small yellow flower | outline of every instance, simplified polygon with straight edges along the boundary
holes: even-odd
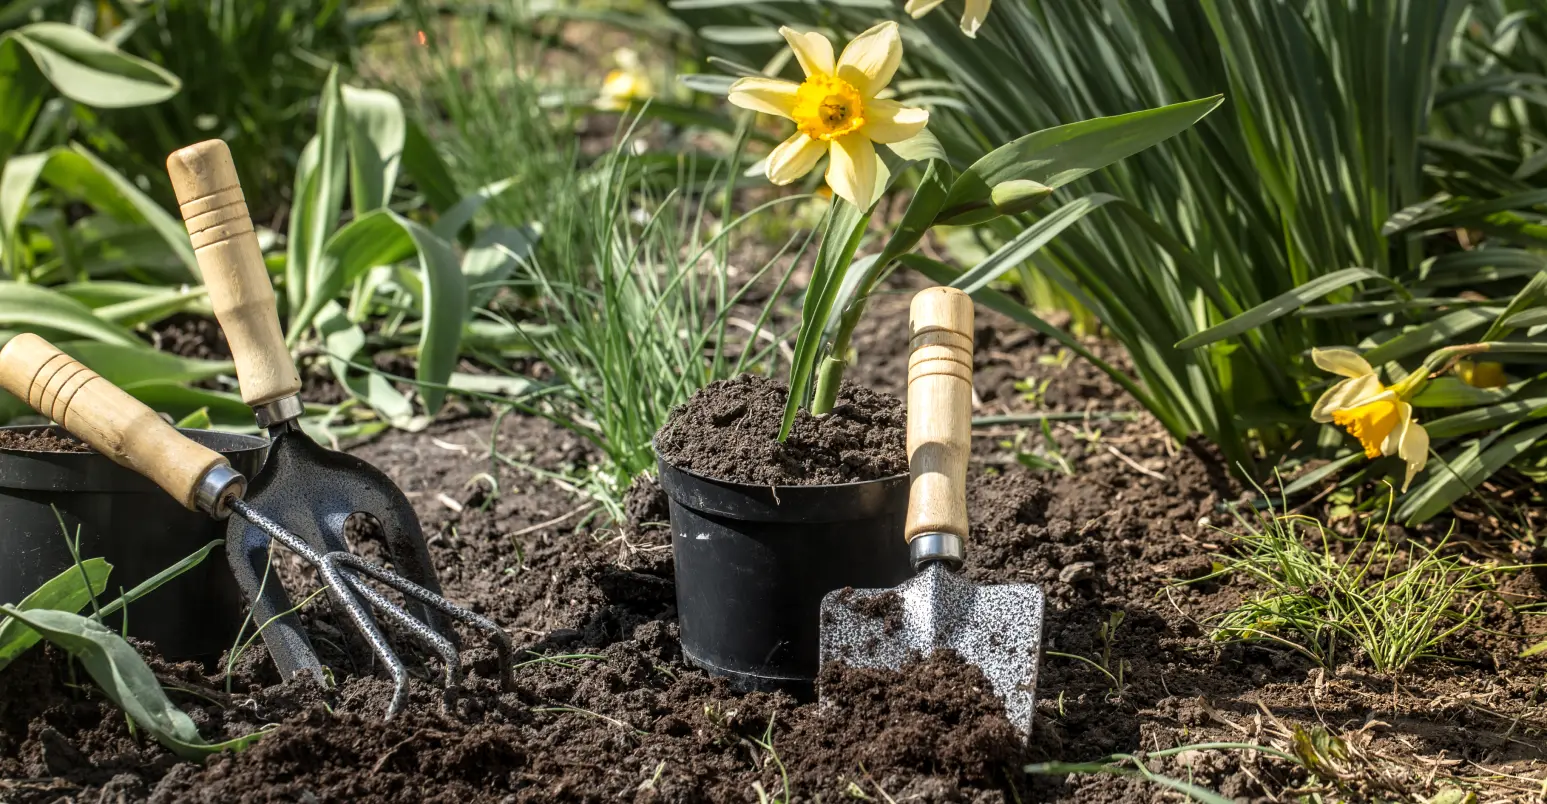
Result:
[[[729,101],[736,106],[791,119],[797,124],[795,134],[773,149],[766,162],[766,175],[773,184],[786,185],[809,173],[824,154],[830,156],[825,180],[837,195],[864,211],[875,202],[878,162],[873,143],[896,143],[918,134],[927,124],[929,112],[875,97],[889,84],[900,63],[903,48],[896,22],[884,22],[855,37],[835,61],[831,42],[819,33],[801,33],[786,27],[780,29],[807,77],[801,84],[772,78],[745,76],[730,86]]]
[[[632,50],[620,49],[614,55],[614,61],[618,66],[607,74],[599,91],[596,103],[597,108],[610,111],[620,111],[628,108],[632,102],[650,98],[653,93],[652,83],[641,65],[637,56]]]
[[[1319,368],[1346,377],[1326,391],[1313,407],[1312,420],[1320,422],[1330,422],[1343,428],[1360,441],[1367,458],[1373,459],[1382,456],[1398,455],[1406,462],[1406,472],[1402,491],[1406,491],[1415,475],[1423,469],[1427,459],[1429,440],[1427,432],[1413,418],[1413,408],[1404,397],[1417,389],[1417,382],[1404,382],[1389,388],[1381,383],[1373,368],[1358,353],[1345,349],[1312,349],[1312,359]]]
[[[960,21],[960,30],[969,37],[975,38],[977,32],[988,14],[992,0],[966,0],[964,11]],[[907,0],[904,10],[914,18],[921,17],[941,4],[945,0]]]
[[[1487,389],[1503,387],[1509,383],[1501,363],[1490,361],[1483,361],[1474,363],[1470,361],[1460,361],[1456,367],[1456,372],[1462,381],[1471,386],[1482,389]]]

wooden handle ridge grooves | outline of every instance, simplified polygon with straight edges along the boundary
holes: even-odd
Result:
[[[908,541],[926,533],[946,533],[965,540],[968,532],[965,485],[970,442],[973,350],[973,309],[969,295],[952,288],[929,288],[915,295],[910,311],[910,348],[908,377],[907,442],[911,479],[905,534]]]
[[[215,465],[229,465],[226,458],[184,436],[151,409],[35,334],[17,334],[0,351],[0,387],[21,399],[114,462],[148,478],[191,510],[196,510],[195,497],[200,482]]]
[[[215,314],[229,342],[244,403],[257,407],[300,392],[301,383],[280,328],[274,292],[229,149],[222,140],[210,140],[178,150],[168,157],[167,166]]]

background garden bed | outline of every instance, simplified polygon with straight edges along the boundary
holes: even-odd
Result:
[[[1291,746],[1295,730],[1342,736],[1353,756],[1292,762],[1252,752],[1199,750],[1148,761],[1151,770],[1243,800],[1264,800],[1296,788],[1374,797],[1430,796],[1458,777],[1497,800],[1523,800],[1547,762],[1540,706],[1541,660],[1516,658],[1535,626],[1494,602],[1480,628],[1444,646],[1454,661],[1425,663],[1394,679],[1373,674],[1355,658],[1330,672],[1283,648],[1210,643],[1208,620],[1257,590],[1244,581],[1181,583],[1208,574],[1230,537],[1199,522],[1227,523],[1219,504],[1241,497],[1216,453],[1194,444],[1173,451],[1151,421],[1104,424],[1100,449],[1075,439],[1068,453],[1073,476],[1003,465],[999,438],[983,427],[968,489],[974,539],[967,574],[978,582],[1037,582],[1048,594],[1047,651],[1043,664],[1036,734],[1024,751],[969,667],[939,659],[906,675],[826,670],[832,705],[798,703],[783,696],[739,695],[682,662],[675,634],[671,557],[662,497],[646,482],[629,493],[629,522],[598,527],[593,504],[502,459],[563,473],[597,459],[586,443],[542,420],[512,415],[500,421],[459,417],[415,434],[391,432],[351,450],[385,469],[413,498],[448,596],[511,628],[523,650],[515,693],[497,693],[491,651],[469,650],[473,673],[453,715],[442,714],[431,682],[416,680],[412,708],[391,723],[379,723],[390,684],[350,674],[332,694],[303,682],[279,684],[257,645],[240,662],[227,695],[224,678],[187,665],[155,664],[169,690],[212,737],[280,724],[252,749],[185,764],[128,728],[122,715],[89,688],[70,686],[68,665],[55,650],[36,650],[7,672],[0,708],[0,797],[20,802],[123,797],[156,801],[354,801],[752,800],[762,791],[795,799],[1094,801],[1174,800],[1177,795],[1136,777],[1025,775],[1023,765],[1219,742]],[[1030,406],[1001,378],[1033,372],[1048,379],[1038,412],[1130,409],[1082,362],[1056,363],[1057,348],[999,329],[999,319],[980,310],[977,392],[986,409],[1025,413]],[[878,389],[898,390],[885,367],[906,359],[897,317],[882,315],[861,332]],[[1539,598],[1543,591],[1528,572],[1508,584],[1511,599]],[[307,612],[310,626],[328,640],[331,616],[321,603]],[[1472,526],[1465,538],[1504,544],[1502,534]],[[1123,614],[1108,641],[1100,635],[1117,611]],[[493,495],[481,474],[499,479]],[[878,302],[906,304],[901,293]]]

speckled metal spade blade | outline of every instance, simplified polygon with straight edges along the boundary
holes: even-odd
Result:
[[[938,649],[954,649],[966,662],[979,666],[1006,707],[1007,715],[1024,736],[1030,733],[1035,707],[1035,695],[1043,626],[1044,597],[1039,587],[1031,584],[975,585],[938,562],[931,562],[914,578],[892,589],[843,589],[826,594],[821,604],[820,659],[823,664],[835,660],[859,667],[900,669],[911,657],[926,656]]]

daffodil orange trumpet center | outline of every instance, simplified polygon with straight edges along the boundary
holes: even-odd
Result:
[[[1373,459],[1382,456],[1382,446],[1393,431],[1400,423],[1398,403],[1395,399],[1378,399],[1350,409],[1335,411],[1332,415],[1335,424],[1344,428],[1360,441],[1367,458]]]
[[[814,139],[830,141],[858,130],[865,124],[863,96],[853,86],[838,77],[829,75],[813,75],[798,87],[791,115],[800,132]]]

